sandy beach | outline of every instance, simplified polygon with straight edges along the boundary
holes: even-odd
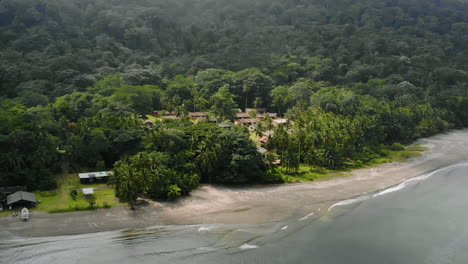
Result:
[[[246,188],[231,188],[203,185],[188,196],[175,203],[164,203],[150,202],[133,211],[124,206],[98,210],[58,214],[50,214],[43,212],[33,212],[29,222],[20,222],[18,218],[8,217],[0,218],[0,238],[14,236],[27,237],[67,235],[162,225],[219,224],[232,224],[237,223],[248,224],[274,222],[280,221],[290,217],[304,217],[313,213],[317,216],[325,214],[331,205],[340,201],[385,189],[400,183],[408,179],[428,173],[437,169],[468,160],[468,130],[458,130],[419,140],[414,144],[421,144],[430,149],[422,156],[403,163],[388,163],[375,167],[352,171],[350,176],[322,181],[292,184],[261,186],[254,186]]]

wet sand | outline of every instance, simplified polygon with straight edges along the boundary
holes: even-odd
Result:
[[[203,185],[189,196],[174,203],[164,203],[150,202],[133,211],[124,206],[98,210],[58,214],[50,214],[42,212],[32,212],[29,222],[20,222],[18,218],[8,217],[0,218],[0,238],[5,237],[18,236],[22,237],[67,235],[162,225],[219,224],[251,224],[273,222],[278,222],[290,217],[304,217],[313,213],[317,216],[326,213],[330,205],[343,200],[385,189],[411,178],[428,173],[437,169],[457,163],[468,160],[468,130],[458,130],[428,138],[419,140],[414,144],[421,144],[430,149],[421,157],[415,158],[403,163],[388,163],[376,167],[352,171],[352,176],[314,182],[268,186],[260,186],[244,188],[231,188]]]

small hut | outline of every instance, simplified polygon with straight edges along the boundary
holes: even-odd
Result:
[[[21,191],[27,191],[26,186],[12,186],[10,187],[0,187],[0,205],[1,205],[5,206],[7,202],[7,196],[16,192]]]
[[[35,194],[33,193],[23,191],[19,191],[7,196],[7,204],[10,208],[17,207],[35,207],[37,203],[37,200]]]

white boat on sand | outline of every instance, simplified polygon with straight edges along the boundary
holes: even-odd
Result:
[[[21,214],[21,219],[24,221],[28,221],[29,217],[29,210],[27,208],[23,208]]]

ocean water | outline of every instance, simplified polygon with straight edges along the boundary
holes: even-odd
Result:
[[[383,191],[335,203],[325,214],[319,216],[312,213],[300,216],[293,216],[281,222],[258,225],[205,225],[183,226],[160,226],[134,230],[127,230],[70,236],[35,238],[17,238],[0,241],[0,263],[10,264],[16,263],[123,263],[276,263],[361,264],[365,263],[394,264],[429,264],[468,263],[468,168],[466,164],[457,164],[418,177]]]

